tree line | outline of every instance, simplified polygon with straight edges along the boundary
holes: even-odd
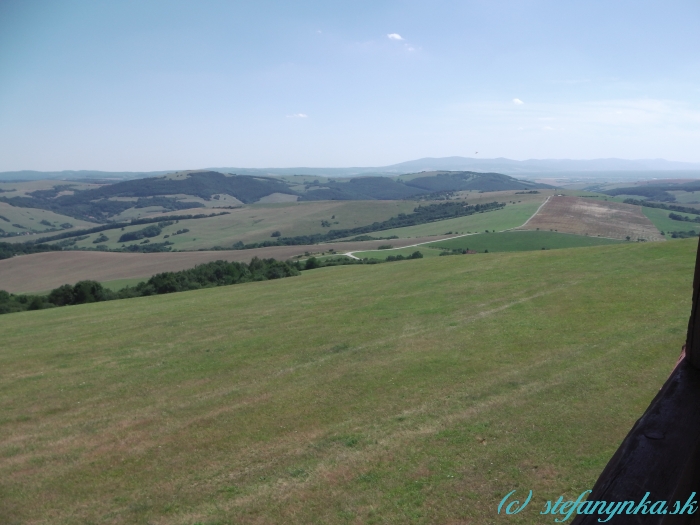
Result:
[[[505,207],[505,203],[494,202],[474,205],[468,205],[461,201],[421,205],[415,208],[411,214],[402,213],[385,221],[375,222],[369,225],[348,229],[333,230],[323,233],[290,237],[278,237],[274,240],[268,240],[258,243],[251,243],[245,244],[240,240],[231,247],[236,250],[275,246],[317,244],[336,240],[347,237],[373,233],[379,231],[412,226],[501,209]]]
[[[66,284],[54,289],[47,296],[35,295],[16,295],[0,290],[0,314],[22,311],[98,302],[120,299],[155,295],[249,282],[283,278],[299,275],[299,270],[295,265],[273,259],[261,259],[254,257],[249,264],[238,262],[217,261],[203,264],[187,270],[159,273],[133,287],[128,286],[116,291],[109,290],[96,281],[88,280],[80,281],[74,285]]]
[[[342,256],[320,259],[312,256],[304,261],[283,261],[254,257],[249,264],[238,262],[217,261],[198,265],[193,268],[176,272],[165,272],[154,275],[146,281],[114,291],[104,287],[101,283],[91,280],[80,281],[73,285],[65,284],[53,290],[47,295],[16,295],[0,290],[0,314],[115,300],[164,294],[251,282],[285,278],[299,275],[301,271],[331,266],[363,264],[377,264],[384,261],[367,258],[360,260]],[[405,259],[422,258],[421,252],[416,252]]]
[[[683,213],[698,214],[699,210],[694,208],[676,205],[673,205],[656,202],[651,202],[643,200],[639,200],[630,198],[626,198],[623,202],[629,204],[653,208],[679,212]]]

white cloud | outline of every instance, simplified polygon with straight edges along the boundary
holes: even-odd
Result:
[[[308,115],[303,113],[294,113],[296,114],[287,115],[287,118],[308,118]]]
[[[523,105],[524,103],[523,101],[517,98],[515,98],[511,101],[516,105]]]
[[[414,50],[416,49],[411,46],[407,46],[407,50],[410,51],[416,51]]]
[[[397,33],[390,33],[392,34],[387,34],[387,37],[392,40],[396,40],[400,41],[401,40],[405,40]]]

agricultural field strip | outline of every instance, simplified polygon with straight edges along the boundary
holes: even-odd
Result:
[[[544,203],[542,203],[531,217],[522,225],[517,227],[500,230],[498,233],[509,231],[520,231],[516,228],[522,228],[537,214],[550,198],[548,196]],[[431,241],[420,242],[415,244],[381,250],[383,252],[387,252],[391,250],[405,249],[438,242],[438,240],[429,240]],[[443,239],[440,239],[440,241],[450,240],[469,236],[478,235],[481,233],[479,232],[462,234]],[[352,254],[354,253],[364,251],[381,251],[379,250],[355,250],[340,254],[355,259],[360,259]]]
[[[276,246],[246,250],[192,251],[149,253],[132,253],[70,250],[54,252],[48,252],[18,256],[0,261],[0,289],[13,293],[33,293],[52,289],[63,284],[72,284],[81,280],[110,281],[120,279],[142,278],[146,279],[155,274],[167,271],[178,271],[193,267],[198,264],[219,260],[235,261],[248,263],[253,257],[285,260],[307,252],[327,251],[331,249],[340,250],[349,246],[356,251],[371,250],[387,241],[376,240],[309,245]],[[431,238],[433,241],[450,239],[447,235]],[[413,243],[414,239],[397,239],[398,243]]]

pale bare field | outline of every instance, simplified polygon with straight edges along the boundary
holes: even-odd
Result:
[[[629,237],[632,242],[641,239],[648,241],[661,241],[665,239],[654,225],[642,212],[642,207],[621,203],[574,197],[552,196],[529,221],[518,229],[552,231],[582,235],[597,236],[623,240]]]
[[[72,284],[81,280],[110,281],[120,279],[147,278],[157,273],[169,271],[179,271],[200,264],[218,260],[248,262],[254,257],[285,260],[308,252],[312,254],[326,253],[331,249],[341,252],[377,249],[381,244],[387,244],[386,240],[345,242],[312,245],[278,246],[247,250],[232,250],[152,253],[148,254],[89,251],[70,251],[48,252],[14,257],[0,261],[0,290],[16,293],[46,291],[64,284]],[[401,247],[428,241],[445,239],[451,236],[432,236],[424,238],[396,239],[390,241],[393,246]]]

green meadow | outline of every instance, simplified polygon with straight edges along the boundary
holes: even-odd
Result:
[[[434,243],[430,245],[438,248],[453,249],[467,249],[483,252],[487,250],[491,252],[504,252],[570,248],[612,244],[617,244],[623,241],[604,238],[545,231],[513,231],[511,232],[487,233],[471,236],[467,236]]]
[[[624,241],[610,239],[544,231],[507,231],[505,232],[475,234],[437,242],[407,248],[387,250],[376,250],[352,253],[357,257],[384,259],[391,255],[399,255],[408,256],[418,249],[426,257],[438,256],[441,252],[456,249],[462,250],[467,249],[479,252],[506,252],[559,249],[603,245],[618,244]]]
[[[691,230],[700,231],[700,223],[679,221],[668,218],[670,213],[675,213],[687,217],[692,220],[700,215],[674,212],[668,210],[646,207],[642,207],[642,211],[646,217],[650,220],[659,231],[667,232],[674,231],[687,231]],[[666,239],[671,239],[671,235],[666,235]]]
[[[668,376],[684,342],[690,303],[696,239],[657,243],[627,243],[578,249],[428,258],[387,264],[334,267],[308,271],[298,277],[189,292],[0,316],[0,522],[15,524],[155,523],[188,524],[500,523],[497,504],[511,490],[535,492],[529,508],[506,521],[513,524],[542,522],[538,513],[545,500],[577,495],[591,486],[614,451]]]
[[[217,246],[229,247],[238,240],[245,243],[272,240],[271,234],[278,230],[282,236],[295,236],[326,232],[331,229],[351,228],[385,220],[400,213],[410,213],[418,205],[414,201],[314,201],[300,203],[258,204],[237,209],[225,210],[200,208],[184,212],[173,212],[168,215],[229,212],[228,214],[210,218],[182,220],[163,229],[161,235],[150,239],[151,243],[172,242],[174,250],[190,250],[205,249]],[[119,237],[124,233],[144,229],[142,224],[104,232],[108,240],[100,243],[112,249],[120,248]],[[96,232],[75,245],[83,248],[96,247],[94,241],[101,235]],[[190,231],[180,234],[175,233],[185,229]]]
[[[500,231],[520,226],[528,220],[537,210],[542,202],[527,202],[516,204],[509,204],[503,209],[452,219],[443,220],[415,226],[385,230],[381,232],[382,237],[395,235],[402,238],[407,237],[420,237],[432,235],[443,235],[448,232],[460,233],[475,232],[482,232],[487,229]]]

